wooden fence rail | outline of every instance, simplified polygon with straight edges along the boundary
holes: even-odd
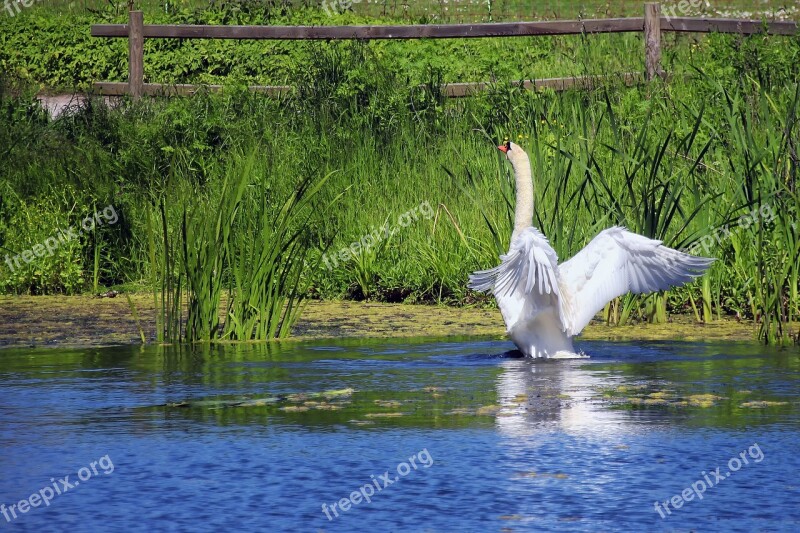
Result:
[[[796,35],[799,29],[797,22],[766,22],[750,20],[680,17],[662,17],[660,3],[645,3],[643,17],[532,22],[429,25],[343,26],[231,26],[201,25],[144,25],[141,11],[130,11],[128,24],[112,25],[92,25],[90,34],[95,37],[125,38],[129,40],[129,82],[95,82],[94,87],[97,93],[107,95],[128,94],[135,98],[145,94],[189,94],[197,90],[198,86],[186,85],[145,84],[143,77],[143,44],[145,39],[160,38],[204,39],[310,40],[439,39],[567,35],[632,32],[644,32],[645,68],[644,79],[649,80],[665,74],[660,66],[662,32],[732,33],[739,34]],[[523,80],[516,83],[527,88],[551,87],[557,89],[573,87],[591,87],[601,76],[588,76],[533,81]],[[445,85],[445,94],[452,97],[466,96],[487,88],[489,84],[484,82],[451,84]],[[284,86],[252,86],[251,90],[272,94],[283,93],[292,88]],[[623,83],[630,84],[641,82],[642,75],[627,73],[622,75]],[[221,86],[208,86],[217,91]]]
[[[580,34],[585,33],[642,32],[644,18],[615,18],[611,19],[589,19],[581,21],[551,21],[504,23],[450,24],[442,25],[427,24],[419,25],[325,26],[287,26],[145,25],[143,31],[145,38],[247,39],[262,40],[332,40],[421,39],[474,38]],[[129,25],[92,25],[91,36],[128,38]]]

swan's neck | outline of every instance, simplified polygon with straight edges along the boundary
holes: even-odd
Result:
[[[530,161],[527,155],[523,153],[512,162],[516,183],[516,195],[515,222],[512,240],[523,230],[532,226],[533,212],[533,203],[534,203]]]

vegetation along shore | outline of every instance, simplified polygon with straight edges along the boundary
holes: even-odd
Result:
[[[88,26],[125,17],[111,12],[53,12],[36,5],[31,10],[0,20],[0,291],[14,296],[99,293],[112,288],[149,293],[148,299],[123,300],[131,313],[154,312],[156,340],[246,340],[287,336],[298,321],[302,299],[421,303],[484,308],[492,301],[465,288],[468,273],[494,265],[507,247],[512,225],[513,185],[496,144],[510,138],[532,154],[536,221],[560,256],[567,259],[602,228],[618,224],[673,247],[717,259],[707,276],[686,287],[651,296],[621,298],[606,309],[610,323],[666,322],[670,313],[708,324],[723,320],[753,320],[760,340],[784,344],[798,340],[800,245],[798,174],[800,133],[800,37],[669,35],[663,62],[672,79],[629,88],[610,81],[590,91],[525,92],[508,84],[513,79],[643,71],[640,34],[569,37],[430,41],[320,42],[146,41],[145,77],[156,83],[225,83],[223,93],[202,92],[187,98],[122,100],[112,106],[95,98],[53,120],[34,98],[39,91],[85,91],[93,79],[125,80],[125,40],[90,39]],[[241,1],[146,15],[150,22],[249,24],[319,23],[326,16],[322,9]],[[447,100],[441,92],[442,82],[494,80],[490,91],[471,98]],[[247,92],[247,83],[290,84],[296,89],[277,99]],[[369,23],[376,19],[343,10],[325,23]]]

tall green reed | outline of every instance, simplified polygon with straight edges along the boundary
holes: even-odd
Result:
[[[229,303],[227,307],[224,337],[239,340],[264,339],[288,336],[300,313],[301,307],[313,275],[319,268],[322,256],[309,260],[309,252],[314,248],[308,236],[308,226],[320,213],[315,211],[315,198],[331,174],[318,179],[306,177],[273,215],[268,198],[254,198],[246,204],[246,216],[242,212],[234,227],[235,235],[224,242],[230,268]]]
[[[203,194],[190,189],[178,189],[169,201],[183,205],[178,231],[171,229],[164,198],[159,203],[163,244],[160,249],[156,244],[154,225],[149,217],[151,269],[159,317],[157,323],[160,341],[213,342],[223,340],[261,340],[287,336],[297,319],[311,279],[319,266],[319,259],[307,261],[308,253],[312,248],[307,233],[320,215],[313,200],[328,179],[305,178],[276,210],[274,199],[265,196],[263,177],[257,174],[263,169],[255,152],[233,158],[217,189],[212,189]],[[182,303],[186,300],[185,318]]]

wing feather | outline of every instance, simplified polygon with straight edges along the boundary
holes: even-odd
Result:
[[[601,232],[582,250],[571,259],[558,267],[561,284],[561,317],[568,335],[577,335],[609,301],[628,292],[641,293],[663,290],[689,282],[703,273],[714,260],[708,258],[692,256],[664,246],[661,241],[651,239],[628,231],[621,227],[613,227]]]
[[[535,228],[529,227],[519,233],[511,244],[508,254],[502,255],[500,265],[488,270],[478,271],[470,275],[469,287],[475,290],[490,293],[500,297],[506,296],[519,291],[526,295],[536,294],[543,295],[559,294],[558,274],[558,257],[544,235]]]

